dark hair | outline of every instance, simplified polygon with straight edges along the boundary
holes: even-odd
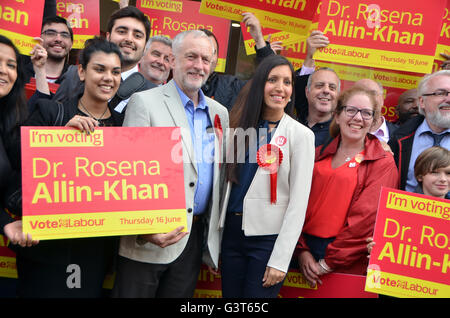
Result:
[[[150,36],[150,26],[151,28],[150,22],[145,14],[134,6],[129,6],[125,7],[115,11],[110,17],[107,27],[107,32],[111,33],[114,26],[116,20],[129,17],[134,18],[138,20],[143,23],[145,29],[146,35],[145,33],[146,42],[147,42]]]
[[[422,177],[429,173],[441,168],[445,168],[450,166],[450,151],[447,149],[439,146],[435,146],[427,149],[422,152],[417,158],[414,165],[414,174],[419,184],[423,183],[417,179],[420,177]]]
[[[199,29],[199,30],[204,32],[207,36],[212,37],[213,37],[216,43],[217,47],[217,52],[215,52],[218,56],[219,48],[219,43],[216,37],[213,32],[209,31],[211,30],[203,29]]]
[[[70,25],[65,18],[58,16],[47,16],[49,17],[45,17],[42,22],[41,31],[41,33],[44,27],[44,26],[55,23],[58,24],[63,24],[67,27],[71,37],[72,43],[73,41],[73,31]]]
[[[265,106],[264,99],[264,89],[270,72],[277,66],[286,65],[290,67],[292,78],[292,85],[294,85],[294,70],[292,64],[285,57],[278,55],[272,55],[267,57],[258,65],[252,78],[251,85],[249,89],[249,92],[245,99],[245,103],[241,106],[243,107],[242,112],[238,119],[234,118],[234,114],[239,110],[237,107],[235,112],[233,106],[230,116],[230,123],[236,122],[237,126],[232,128],[240,127],[244,129],[251,128],[257,128],[258,124],[260,120]],[[285,109],[286,113],[293,117],[294,104],[292,101],[296,99],[294,95],[295,91],[293,88],[291,98],[291,102],[288,103]]]
[[[272,55],[267,57],[258,65],[252,78],[241,91],[230,113],[230,128],[242,128],[244,131],[250,128],[257,129],[262,116],[265,105],[264,98],[264,90],[270,72],[276,67],[284,65],[290,66],[292,85],[294,86],[294,69],[291,63],[285,57],[278,55]],[[227,164],[227,181],[237,182],[236,174],[237,160],[236,156],[238,155],[237,147],[242,145],[236,145],[236,139],[233,135],[234,140],[233,144],[235,148],[229,150],[234,152],[233,158],[233,162]],[[294,87],[292,90],[291,101],[285,106],[285,113],[294,118],[293,112],[294,108],[295,91]],[[248,142],[246,139],[245,150],[248,151]]]
[[[378,118],[379,118],[380,114],[379,110],[377,110],[377,104],[376,97],[374,92],[365,88],[357,86],[353,86],[353,87],[344,91],[340,94],[338,98],[334,116],[329,129],[331,138],[335,138],[340,134],[340,130],[339,126],[336,122],[335,118],[341,114],[344,109],[344,107],[349,99],[353,96],[359,94],[363,94],[369,97],[371,103],[373,108],[374,113],[373,118],[373,123],[377,122]]]
[[[11,47],[14,51],[17,64],[17,78],[10,92],[5,96],[0,99],[0,114],[1,118],[0,124],[0,132],[4,137],[8,137],[15,133],[15,128],[18,128],[26,119],[28,114],[27,101],[24,88],[25,86],[25,73],[22,58],[18,50],[10,39],[0,34],[0,43]]]
[[[103,52],[107,54],[116,54],[119,58],[122,65],[122,55],[120,50],[118,46],[114,43],[110,42],[103,38],[97,37],[91,38],[93,39],[88,39],[85,43],[85,47],[80,53],[79,60],[79,64],[82,65],[83,69],[86,69],[87,65],[89,62],[93,54],[97,52]]]

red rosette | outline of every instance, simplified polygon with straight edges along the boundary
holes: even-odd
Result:
[[[214,129],[218,139],[219,147],[219,169],[221,166],[221,159],[222,161],[221,154],[222,144],[223,130],[220,118],[218,114],[216,114],[214,120]]]
[[[271,200],[271,204],[275,204],[277,199],[277,172],[280,165],[283,159],[283,154],[281,150],[278,146],[271,144],[267,144],[260,147],[258,151],[256,156],[258,165],[262,168],[270,172],[270,178]]]

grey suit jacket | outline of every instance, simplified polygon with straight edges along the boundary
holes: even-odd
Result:
[[[145,126],[156,127],[181,127],[182,150],[184,173],[185,195],[186,202],[188,231],[190,232],[193,219],[193,213],[189,211],[189,207],[193,212],[195,187],[190,183],[196,184],[198,177],[189,125],[180,97],[172,79],[168,84],[145,91],[133,94],[128,103],[123,126],[133,127]],[[206,214],[207,219],[206,248],[203,254],[203,261],[207,264],[216,268],[218,265],[220,236],[218,223],[219,219],[219,202],[223,180],[223,165],[219,165],[221,158],[225,153],[225,142],[222,138],[219,142],[218,134],[215,134],[215,156],[212,194]],[[124,257],[141,262],[157,264],[166,264],[175,260],[185,248],[189,234],[173,245],[162,248],[151,243],[141,245],[136,242],[136,236],[125,236],[121,238],[119,254]],[[214,126],[215,115],[219,115],[224,133],[229,125],[228,111],[224,106],[205,96],[211,122]]]

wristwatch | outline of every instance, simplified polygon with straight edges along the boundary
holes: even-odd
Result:
[[[137,235],[136,238],[136,243],[139,245],[144,245],[148,242],[146,240],[141,237],[143,236]]]

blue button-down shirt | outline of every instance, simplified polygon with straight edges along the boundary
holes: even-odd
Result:
[[[191,135],[194,152],[195,163],[197,167],[198,176],[194,198],[194,216],[206,212],[211,194],[213,180],[214,158],[214,142],[215,136],[212,127],[207,106],[203,92],[199,89],[199,99],[197,107],[194,107],[193,101],[181,90],[175,82],[175,84],[182,102],[190,128]]]
[[[434,142],[433,137],[425,132],[430,131],[434,133],[429,126],[425,119],[422,124],[417,128],[414,138],[413,144],[407,177],[407,182],[405,188],[406,191],[413,192],[418,184],[416,179],[414,175],[414,165],[417,158],[425,149],[432,147]],[[442,139],[440,144],[442,148],[450,149],[450,134]],[[450,129],[448,129],[441,133],[450,132]]]

